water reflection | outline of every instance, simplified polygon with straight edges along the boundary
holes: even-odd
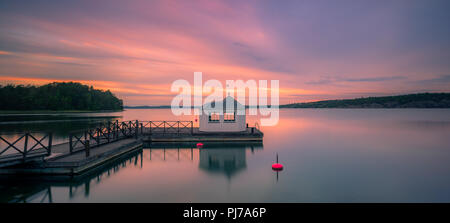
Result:
[[[213,173],[224,174],[227,178],[231,178],[231,176],[246,168],[246,158],[245,147],[243,148],[221,149],[204,149],[200,150],[200,158],[199,165],[200,169],[204,170],[208,172]]]
[[[150,168],[153,163],[158,163],[162,162],[162,168],[165,162],[193,162],[198,164],[198,169],[207,173],[223,175],[228,179],[240,172],[246,169],[246,151],[263,150],[262,143],[236,144],[210,143],[206,144],[204,148],[200,149],[195,148],[195,144],[189,143],[187,144],[165,144],[147,145],[119,159],[89,171],[82,175],[73,177],[65,176],[52,176],[44,177],[40,176],[28,177],[23,177],[0,176],[0,202],[25,203],[48,203],[65,201],[66,202],[76,202],[80,200],[87,201],[92,194],[92,188],[95,188],[112,178],[119,177],[122,170],[129,171],[133,168],[138,169]]]
[[[199,165],[199,169],[212,174],[220,174],[224,175],[229,179],[234,175],[246,168],[246,149],[250,150],[252,153],[257,149],[263,149],[262,143],[258,142],[236,143],[211,142],[206,144],[200,149],[198,149]],[[146,145],[150,153],[150,159],[152,156],[152,152],[157,154],[157,158],[164,160],[177,157],[175,158],[180,161],[180,153],[182,158],[185,158],[190,160],[194,160],[194,152],[195,144],[191,143],[186,143],[182,144],[178,143],[164,143],[162,144],[158,144]],[[173,154],[174,151],[177,154]]]
[[[9,178],[6,183],[0,182],[0,201],[17,202],[47,202],[51,201],[56,202],[450,202],[450,109],[281,109],[279,125],[271,127],[261,127],[264,134],[264,149],[252,148],[250,144],[245,146],[245,156],[241,149],[234,152],[232,146],[220,145],[215,148],[204,145],[205,150],[196,149],[195,144],[173,146],[161,145],[143,146],[142,155],[134,154],[126,162],[125,167],[118,161],[115,173],[113,167],[106,168],[98,183],[95,174],[87,178],[71,180],[73,197],[70,196],[70,186],[67,180],[37,180],[13,184]],[[169,109],[141,109],[124,111],[122,120],[194,120],[187,117],[173,116]],[[276,173],[271,168],[277,153],[285,169],[279,173],[279,181],[276,180]],[[248,122],[251,126],[254,122],[250,116]],[[244,156],[245,165],[238,161]]]
[[[130,166],[143,167],[143,153],[142,148],[138,150],[130,153],[120,159],[91,170],[84,174],[79,176],[34,176],[24,177],[0,176],[0,192],[0,202],[21,203],[51,203],[54,201],[52,191],[56,188],[66,188],[66,195],[70,200],[80,195],[88,198],[90,195],[90,188],[101,183],[109,178],[114,176],[121,170]]]

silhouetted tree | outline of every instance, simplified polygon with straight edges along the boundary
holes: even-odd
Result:
[[[123,110],[123,102],[108,90],[106,91],[94,89],[93,87],[74,82],[55,82],[41,86],[23,85],[8,85],[4,86],[0,85],[0,110],[87,110],[91,111],[98,110]]]

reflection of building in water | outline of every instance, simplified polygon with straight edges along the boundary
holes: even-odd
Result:
[[[218,173],[225,174],[229,178],[240,171],[246,168],[246,152],[245,147],[239,147],[235,148],[229,148],[221,149],[217,148],[207,149],[203,149],[199,151],[199,168],[212,173]]]
[[[246,169],[246,151],[251,151],[252,154],[256,150],[263,149],[263,145],[262,142],[208,142],[200,149],[194,149],[198,151],[199,169],[200,169],[213,174],[222,174],[230,178],[237,173]],[[187,155],[179,155],[190,151],[190,160],[194,159],[193,151],[193,147],[195,147],[195,143],[153,143],[146,146],[150,149],[151,153],[155,153],[155,157],[165,161],[168,157],[170,160],[169,152],[171,150],[178,153],[177,157],[183,157]],[[175,154],[170,156],[175,157]]]

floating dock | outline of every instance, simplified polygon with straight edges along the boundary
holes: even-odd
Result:
[[[0,135],[0,140],[6,142],[6,148],[0,148],[0,174],[27,175],[68,175],[73,176],[82,174],[91,169],[120,158],[124,155],[143,147],[143,143],[147,143],[150,147],[154,144],[168,143],[177,144],[193,144],[197,142],[208,143],[253,142],[262,143],[263,134],[257,127],[250,127],[241,132],[201,132],[194,126],[192,121],[137,121],[106,123],[97,128],[79,132],[74,132],[69,135],[69,142],[52,145],[52,132],[38,139],[30,133],[25,133],[14,141],[10,142]],[[1,155],[9,150],[16,150],[14,154]],[[22,141],[23,147],[17,145]]]
[[[188,131],[168,132],[154,131],[150,134],[144,135],[143,140],[147,142],[232,142],[238,142],[263,141],[263,133],[259,130],[255,128],[248,128],[243,132],[200,132],[197,128],[193,128],[192,131],[186,132]]]

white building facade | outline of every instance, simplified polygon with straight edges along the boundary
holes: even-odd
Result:
[[[213,102],[203,105],[203,111],[199,116],[199,131],[204,132],[239,132],[246,131],[246,122],[245,107],[237,101],[231,96],[227,96],[223,101],[218,102]],[[222,108],[217,109],[217,107],[215,107],[216,103],[222,103]]]

